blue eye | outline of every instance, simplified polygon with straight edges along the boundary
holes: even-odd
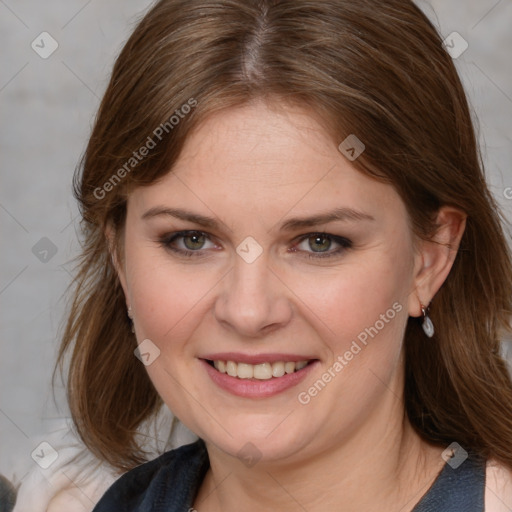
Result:
[[[352,247],[352,242],[346,238],[326,233],[309,233],[300,237],[299,241],[292,250],[292,252],[301,252],[307,253],[307,257],[316,259],[340,256],[343,252]],[[160,244],[166,248],[179,255],[187,257],[205,257],[204,249],[210,249],[216,247],[210,239],[209,235],[200,231],[188,230],[168,234],[159,240]],[[307,247],[297,250],[297,247],[306,242]],[[335,250],[331,250],[333,244],[338,246]],[[204,245],[208,243],[212,245],[209,247]]]

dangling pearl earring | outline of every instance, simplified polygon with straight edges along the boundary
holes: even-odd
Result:
[[[133,320],[133,315],[131,306],[130,306],[127,311],[127,314],[131,321],[131,332],[134,333],[135,333],[134,325]]]
[[[434,334],[434,326],[427,312],[428,310],[428,305],[426,309],[420,302],[423,318],[422,327],[426,335],[430,338],[432,338]]]

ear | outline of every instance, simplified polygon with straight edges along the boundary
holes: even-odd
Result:
[[[124,267],[124,259],[119,256],[118,251],[118,245],[116,242],[116,238],[117,234],[115,228],[111,222],[108,222],[104,232],[106,238],[108,243],[109,251],[113,264],[118,276],[126,298],[128,303],[128,298],[126,280],[126,275]]]
[[[415,272],[413,290],[409,297],[409,315],[415,317],[422,316],[421,305],[427,306],[445,281],[453,265],[466,224],[467,215],[462,211],[452,207],[445,206],[440,208],[436,218],[437,230],[430,241],[419,240],[415,259]]]

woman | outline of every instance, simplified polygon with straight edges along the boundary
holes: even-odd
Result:
[[[84,249],[74,300],[58,361],[71,350],[68,399],[79,434],[95,455],[128,472],[107,491],[94,511],[129,510],[271,510],[490,511],[512,508],[512,382],[499,352],[499,339],[509,328],[512,274],[510,257],[497,207],[485,183],[466,98],[452,61],[433,26],[413,3],[401,0],[250,1],[162,0],[143,18],[120,54],[99,112],[75,187],[84,220]],[[200,439],[132,470],[145,459],[136,441],[137,426],[155,414],[162,402]]]

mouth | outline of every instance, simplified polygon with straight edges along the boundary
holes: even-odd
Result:
[[[275,378],[280,378],[284,376],[298,372],[316,360],[286,361],[265,362],[257,364],[252,364],[227,360],[209,360],[204,360],[212,367],[216,369],[219,373],[228,375],[239,379],[258,380],[267,380]]]
[[[281,393],[296,386],[306,378],[320,363],[319,359],[307,358],[303,356],[294,356],[274,354],[270,355],[250,356],[239,354],[218,354],[199,359],[207,374],[213,383],[221,389],[239,397],[256,399],[261,398],[267,398]]]

